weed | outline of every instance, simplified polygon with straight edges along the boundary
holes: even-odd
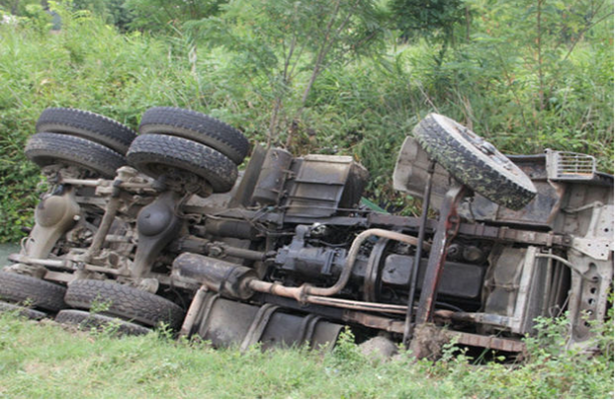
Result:
[[[101,297],[97,295],[95,299],[92,302],[90,306],[90,312],[91,314],[102,313],[107,312],[110,308],[112,304],[112,300],[105,300],[101,298]]]
[[[358,364],[365,363],[367,360],[362,354],[355,343],[355,337],[349,328],[347,326],[340,334],[338,338],[337,343],[333,350],[331,361],[332,361],[333,371],[335,373],[340,370],[346,370],[355,368]]]

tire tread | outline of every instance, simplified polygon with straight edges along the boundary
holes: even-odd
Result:
[[[237,165],[241,163],[249,151],[249,142],[241,132],[227,124],[213,117],[195,111],[172,107],[155,107],[146,111],[143,115],[139,129],[139,134],[161,134],[177,136],[196,141],[215,149],[229,158]]]
[[[66,288],[54,283],[30,276],[4,271],[0,271],[0,299],[16,303],[24,303],[31,301],[30,306],[47,311],[56,312],[67,307],[64,298],[66,292]]]
[[[162,297],[139,289],[116,283],[97,280],[75,280],[68,287],[65,298],[66,303],[73,307],[80,309],[90,309],[94,303],[101,302],[109,306],[105,313],[111,315],[136,321],[149,326],[155,326],[162,322],[167,323],[173,328],[177,328],[183,320],[184,312],[178,305]]]
[[[515,210],[521,209],[535,197],[536,192],[523,185],[521,181],[517,182],[501,173],[478,157],[473,151],[461,144],[446,131],[430,114],[418,124],[413,131],[415,136],[426,152],[458,180],[493,202]],[[531,181],[527,180],[531,186]]]
[[[163,135],[145,134],[138,137],[132,144],[127,155],[128,162],[138,170],[157,179],[156,173],[148,166],[154,164],[161,164],[194,173],[208,182],[216,193],[227,192],[232,188],[237,178],[237,167],[230,159],[219,152],[203,144],[179,137]]]
[[[136,132],[119,122],[105,116],[84,110],[69,108],[47,108],[41,114],[36,125],[36,132],[49,132],[73,135],[87,139],[103,145],[123,155],[127,152],[131,142],[136,138]]]
[[[151,329],[145,327],[119,318],[106,316],[101,314],[91,313],[87,311],[71,309],[67,309],[59,312],[55,319],[56,322],[68,325],[76,326],[82,329],[86,328],[103,329],[108,326],[117,325],[117,333],[120,335],[144,335],[150,333]]]
[[[61,163],[75,164],[97,173],[107,178],[113,178],[117,169],[127,164],[125,157],[118,153],[104,146],[86,139],[57,133],[42,132],[34,135],[29,138],[25,148],[25,153],[26,157],[41,167]]]

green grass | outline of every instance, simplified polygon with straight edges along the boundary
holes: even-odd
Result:
[[[164,335],[151,334],[143,337],[113,338],[110,334],[68,331],[50,321],[35,324],[9,314],[0,315],[0,398],[302,398],[572,398],[613,398],[612,336],[610,340],[610,353],[591,358],[570,351],[561,355],[543,354],[544,343],[534,348],[528,363],[523,365],[487,364],[473,367],[464,355],[447,351],[443,360],[435,363],[423,361],[415,363],[407,354],[394,361],[382,364],[362,357],[348,335],[343,337],[335,352],[325,355],[300,349],[281,350],[262,352],[255,348],[243,354],[235,349],[213,350],[206,345],[173,341]]]

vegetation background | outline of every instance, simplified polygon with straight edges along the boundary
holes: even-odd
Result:
[[[213,115],[242,130],[252,142],[285,146],[295,153],[351,154],[372,172],[368,196],[390,211],[409,213],[414,209],[413,199],[393,192],[390,178],[399,146],[417,122],[429,112],[440,112],[462,122],[509,154],[539,153],[546,148],[588,153],[597,157],[600,169],[613,173],[613,2],[606,0],[80,0],[70,1],[0,0],[0,242],[15,242],[22,237],[20,226],[32,226],[32,210],[39,194],[39,170],[24,158],[23,149],[41,112],[48,107],[75,107],[103,114],[136,128],[143,112],[153,106],[173,106],[189,108]],[[407,356],[385,365],[364,358],[346,335],[333,354],[323,356],[300,349],[241,354],[235,349],[213,352],[204,344],[170,341],[165,334],[115,340],[112,332],[67,335],[52,323],[34,326],[12,314],[0,315],[0,397],[375,397],[426,398],[432,397],[613,398],[613,325],[611,308],[609,323],[597,328],[594,358],[577,349],[566,349],[566,320],[543,321],[540,337],[527,340],[529,352],[525,364],[484,363],[490,353],[473,360],[451,345],[441,361],[412,363]]]
[[[416,123],[433,110],[459,120],[509,154],[537,153],[549,148],[588,153],[597,157],[601,170],[613,172],[613,2],[606,0],[257,0],[76,0],[70,1],[0,0],[0,243],[22,238],[21,227],[32,225],[32,210],[37,200],[38,169],[24,158],[23,148],[42,110],[48,107],[76,107],[100,113],[136,128],[143,112],[151,106],[173,106],[189,108],[211,114],[242,130],[251,141],[281,145],[298,154],[315,153],[351,154],[371,171],[372,178],[367,195],[389,211],[410,213],[414,208],[412,199],[392,191],[391,177],[398,148]]]

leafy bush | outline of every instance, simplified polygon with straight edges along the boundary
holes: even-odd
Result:
[[[208,113],[242,130],[250,140],[265,143],[277,117],[279,140],[296,153],[351,154],[368,168],[372,177],[367,193],[380,205],[392,211],[412,213],[414,201],[393,191],[390,179],[399,147],[416,123],[429,112],[435,111],[457,119],[494,143],[502,152],[514,154],[540,153],[545,148],[583,152],[597,156],[601,170],[613,172],[613,20],[607,18],[614,5],[604,1],[589,25],[578,19],[588,2],[569,6],[552,0],[537,0],[550,9],[541,15],[542,30],[537,30],[535,4],[529,0],[485,2],[481,0],[463,2],[472,16],[467,40],[460,40],[444,54],[423,39],[400,45],[381,28],[383,15],[371,8],[372,2],[362,2],[373,26],[352,22],[362,32],[378,32],[377,39],[385,41],[388,56],[356,58],[364,53],[341,47],[342,58],[331,52],[326,68],[320,69],[304,102],[302,97],[314,69],[314,59],[306,55],[295,58],[295,80],[281,83],[284,51],[277,47],[290,44],[285,24],[273,24],[275,36],[250,24],[251,16],[227,14],[248,12],[240,7],[227,6],[218,1],[209,2],[219,17],[203,22],[188,23],[190,30],[173,21],[172,35],[163,30],[149,34],[136,31],[123,34],[105,22],[108,15],[96,15],[100,0],[85,0],[74,3],[95,12],[49,3],[62,19],[62,31],[52,34],[48,32],[48,14],[39,10],[16,25],[0,23],[0,242],[17,240],[22,236],[19,227],[32,224],[31,211],[37,200],[38,169],[24,159],[23,149],[41,111],[48,107],[75,107],[99,113],[136,128],[143,112],[151,106],[178,106]],[[197,33],[218,21],[238,39],[253,38],[237,48],[206,46]],[[265,43],[275,62],[259,67],[254,58]],[[538,63],[534,42],[541,31],[543,59]],[[293,16],[269,3],[291,23]],[[147,0],[129,2],[146,10]],[[378,54],[383,47],[377,45],[370,54]],[[317,24],[307,25],[311,29],[323,28]],[[232,25],[235,20],[243,21],[243,25]],[[258,16],[265,23],[267,13]],[[570,19],[558,18],[564,12]],[[312,12],[308,5],[301,12]],[[179,19],[188,18],[191,10]]]

